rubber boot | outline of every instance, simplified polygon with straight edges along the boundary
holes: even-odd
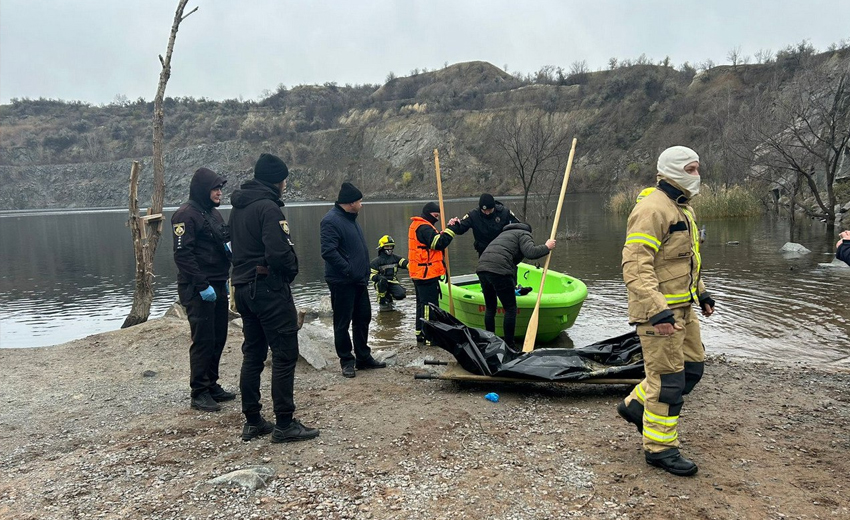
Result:
[[[656,453],[645,452],[645,459],[647,464],[658,467],[672,474],[679,476],[691,476],[697,473],[698,467],[694,462],[682,456],[676,447]]]

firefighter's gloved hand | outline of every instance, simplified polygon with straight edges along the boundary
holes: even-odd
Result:
[[[212,286],[208,286],[205,290],[199,292],[203,300],[209,302],[214,302],[216,299],[216,294],[214,289]]]
[[[699,303],[702,310],[703,315],[707,317],[713,314],[715,306],[715,301],[709,296],[704,296],[700,298]]]

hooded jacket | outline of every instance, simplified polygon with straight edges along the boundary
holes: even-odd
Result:
[[[325,262],[325,278],[328,283],[353,284],[366,284],[369,278],[370,270],[369,251],[361,228],[356,221],[357,214],[347,212],[336,203],[328,212],[322,220],[320,226],[321,255]]]
[[[688,306],[710,297],[701,278],[701,259],[699,251],[699,234],[693,210],[688,204],[689,200],[680,189],[662,179],[654,191],[644,190],[628,219],[626,240],[622,252],[623,277],[628,291],[628,310],[630,323],[660,323],[672,317],[672,308]]]
[[[212,188],[226,183],[224,178],[205,168],[201,168],[194,174],[190,184],[190,201],[180,206],[171,218],[173,242],[174,260],[178,270],[177,280],[180,299],[184,304],[196,294],[206,289],[210,283],[218,283],[227,281],[231,264],[225,244],[229,239],[223,218],[210,198]]]
[[[523,258],[536,259],[546,256],[550,251],[545,244],[535,245],[533,239],[530,225],[523,223],[508,224],[501,233],[493,240],[480,256],[476,272],[485,272],[512,277],[516,276],[516,266],[521,262]]]
[[[485,215],[479,208],[475,208],[461,218],[460,222],[452,226],[447,226],[457,235],[462,235],[472,228],[474,240],[474,247],[480,257],[491,242],[498,236],[507,225],[520,222],[518,218],[507,208],[500,202],[496,201],[493,212],[489,215]]]
[[[298,274],[298,261],[291,238],[288,222],[281,209],[284,205],[277,187],[273,184],[253,179],[244,183],[231,197],[232,211],[230,217],[230,226],[233,254],[233,266],[232,282],[234,286],[247,284],[255,280],[257,265],[269,268],[271,277],[277,277],[290,284]]]

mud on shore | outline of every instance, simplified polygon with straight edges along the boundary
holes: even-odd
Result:
[[[0,519],[143,518],[441,519],[650,518],[715,519],[850,518],[850,371],[797,365],[784,367],[711,357],[703,381],[687,399],[679,428],[683,452],[701,466],[692,478],[678,478],[644,464],[638,432],[618,417],[614,406],[629,390],[616,385],[482,384],[414,380],[414,374],[426,369],[409,365],[425,357],[449,359],[444,351],[412,344],[397,346],[396,364],[383,370],[359,372],[355,379],[342,379],[334,359],[324,371],[299,362],[296,383],[297,418],[322,430],[318,440],[288,445],[269,444],[267,437],[246,443],[240,440],[242,417],[238,398],[218,413],[201,413],[188,408],[188,325],[181,319],[165,318],[49,348],[0,350],[0,466]],[[275,473],[266,486],[253,492],[236,485],[215,486],[206,481],[230,471],[251,466],[270,467]],[[234,326],[222,360],[221,382],[227,389],[237,388],[242,333]],[[263,383],[265,411],[271,417],[267,368]],[[498,404],[483,399],[489,391],[502,395]]]

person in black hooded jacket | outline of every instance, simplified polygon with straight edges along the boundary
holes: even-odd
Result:
[[[233,208],[230,217],[234,269],[232,277],[236,307],[242,318],[244,339],[242,347],[243,359],[240,377],[240,389],[242,396],[242,411],[246,418],[242,433],[243,441],[271,433],[273,443],[307,440],[319,436],[319,430],[307,427],[294,418],[294,378],[298,352],[298,319],[290,287],[298,272],[298,262],[288,223],[281,209],[285,205],[280,198],[285,187],[289,169],[279,157],[263,153],[254,167],[254,179],[246,182],[230,197]],[[272,424],[261,416],[260,379],[269,349],[272,353],[272,373],[271,392],[276,423]]]
[[[366,244],[362,229],[355,220],[362,206],[362,193],[351,183],[343,182],[335,204],[322,219],[320,226],[321,255],[325,263],[325,278],[331,294],[331,303],[333,311],[334,339],[335,350],[340,360],[343,376],[349,378],[356,377],[356,370],[384,368],[386,364],[373,359],[368,342],[368,331],[371,318],[371,308],[367,285],[370,272],[369,250]],[[349,334],[349,326],[351,326],[353,341]]]
[[[546,256],[555,246],[555,240],[549,239],[542,245],[534,245],[530,225],[523,223],[509,224],[488,246],[480,256],[477,272],[485,301],[485,330],[495,333],[495,316],[497,308],[497,298],[502,304],[504,311],[503,332],[505,341],[511,348],[516,349],[514,336],[515,332],[517,307],[515,287],[516,281],[516,268],[523,258],[534,259]]]
[[[221,409],[219,402],[235,399],[236,395],[223,389],[218,383],[220,360],[227,337],[228,317],[228,298],[227,281],[231,264],[228,246],[229,234],[222,216],[216,207],[220,205],[222,189],[227,180],[206,168],[199,168],[191,179],[189,201],[179,207],[172,217],[174,260],[177,266],[178,295],[180,302],[186,309],[190,326],[192,342],[189,350],[190,370],[191,407],[203,411],[217,411]]]

